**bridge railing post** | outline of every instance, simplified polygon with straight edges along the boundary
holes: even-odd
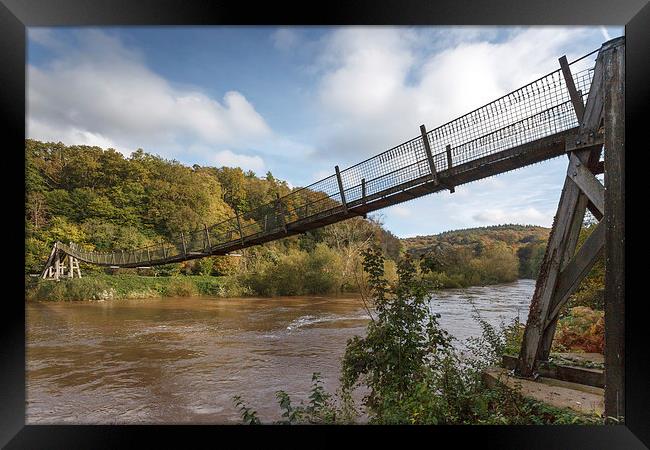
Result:
[[[430,172],[433,177],[433,179],[437,181],[437,172],[434,161],[425,125],[423,123],[420,127],[421,134],[423,141],[424,146],[426,155],[430,170]]]
[[[452,168],[452,164],[451,145],[449,144],[446,145],[447,166],[447,170],[449,170]],[[454,186],[449,184],[449,175],[447,178],[447,185],[450,192],[453,193],[455,192],[455,188]]]
[[[339,166],[337,166],[339,165],[335,166],[335,171],[340,194],[341,200],[345,214],[348,214],[348,210],[342,180],[340,173]]]
[[[581,123],[583,119],[585,108],[582,98],[581,92],[577,90],[575,84],[566,56],[562,56],[559,60],[562,72],[570,97],[578,122]]]

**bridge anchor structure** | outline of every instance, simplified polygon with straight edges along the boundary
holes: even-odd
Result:
[[[181,233],[171,241],[133,250],[104,252],[87,251],[77,244],[56,242],[43,272],[43,279],[80,276],[79,262],[108,267],[149,267],[217,255],[227,255],[239,250],[318,228],[437,192],[446,191],[453,193],[459,186],[564,155],[568,158],[568,167],[560,200],[531,304],[519,357],[513,365],[519,377],[534,378],[548,358],[560,311],[600,255],[604,253],[606,270],[605,303],[605,414],[620,421],[624,416],[624,150],[624,41],[622,37],[604,43],[599,49],[571,62],[562,56],[558,69],[466,114],[429,131],[422,125],[414,138],[343,170],[336,167],[332,175],[249,211],[235,210],[233,216],[221,222]],[[578,238],[587,209],[600,223],[577,251]],[[587,57],[598,51],[594,67],[581,67],[589,64]],[[596,178],[604,173],[604,185]]]
[[[60,250],[58,245],[55,244],[49,257],[41,276],[42,279],[59,280],[65,278],[75,278],[75,272],[77,278],[81,278],[81,273],[79,263],[79,259],[70,254],[64,252]],[[70,246],[75,245],[71,243]]]
[[[561,57],[560,63],[579,125],[572,139],[567,142],[568,167],[561,196],[531,303],[516,371],[519,376],[534,377],[548,359],[561,309],[600,256],[604,253],[606,270],[605,307],[605,415],[621,423],[624,417],[624,271],[624,39],[620,38],[604,44],[599,51],[589,94],[585,105],[575,86],[566,59]],[[578,239],[587,209],[599,223],[576,252]],[[604,186],[595,176],[604,172]],[[599,160],[604,147],[605,153],[604,163]]]

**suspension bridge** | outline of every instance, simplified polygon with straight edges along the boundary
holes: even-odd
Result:
[[[79,262],[98,265],[129,268],[167,264],[214,255],[220,255],[300,233],[440,191],[453,192],[457,186],[564,155],[568,157],[567,174],[531,304],[520,354],[514,366],[518,374],[525,377],[533,376],[548,357],[560,310],[603,252],[606,260],[605,315],[606,339],[604,386],[605,414],[621,419],[624,414],[624,49],[623,37],[603,43],[600,48],[572,62],[560,57],[558,69],[462,116],[429,131],[422,124],[418,136],[344,170],[336,167],[332,175],[250,211],[235,211],[234,217],[189,233],[180,233],[173,241],[128,251],[99,252],[89,251],[75,243],[55,243],[41,277],[56,279],[80,276]],[[577,243],[586,210],[590,211],[600,223],[578,250]],[[595,175],[605,173],[605,187]]]
[[[131,268],[172,263],[213,255],[220,255],[303,232],[355,216],[364,216],[370,212],[442,190],[454,191],[454,187],[565,154],[568,143],[577,130],[578,122],[562,70],[558,69],[494,101],[430,131],[421,126],[421,133],[412,139],[344,170],[337,167],[332,175],[253,210],[236,214],[224,221],[186,234],[180,232],[172,242],[127,251],[99,252],[87,251],[75,243],[57,243],[44,273],[65,255],[90,264]],[[594,68],[588,68],[574,74],[571,80],[577,88],[581,99],[588,96]],[[66,265],[61,264],[68,275],[72,273]],[[581,59],[566,66],[577,64]]]

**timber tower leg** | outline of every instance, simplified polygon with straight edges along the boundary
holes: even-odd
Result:
[[[624,221],[624,38],[618,38],[603,44],[599,52],[586,105],[582,101],[582,97],[575,87],[566,58],[559,59],[562,70],[580,126],[574,141],[567,142],[568,168],[560,200],[531,303],[519,357],[517,374],[527,377],[534,376],[538,362],[548,360],[560,310],[604,250],[606,266],[605,307],[605,385],[605,416],[620,419],[624,416],[623,388],[624,360]],[[587,208],[599,222],[576,253],[577,242]],[[604,172],[605,187],[595,176]],[[605,150],[605,164],[599,161],[604,144]]]

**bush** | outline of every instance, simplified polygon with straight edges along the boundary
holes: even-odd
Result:
[[[556,351],[578,351],[604,353],[604,312],[595,310],[588,307],[581,306],[572,308],[569,314],[558,321],[555,337],[553,344]]]
[[[200,277],[194,277],[193,280],[200,295],[220,297],[241,297],[249,294],[249,291],[239,283],[237,279],[233,277],[225,277],[204,276]]]
[[[170,263],[172,264],[167,264],[154,267],[156,276],[173,276],[180,275],[180,268],[179,264],[175,263]]]
[[[209,257],[205,257],[198,260],[195,265],[195,273],[206,276],[211,275],[213,268],[214,263],[213,259]]]
[[[174,297],[190,297],[198,295],[198,291],[197,287],[190,279],[183,277],[174,277],[164,289],[165,296]]]
[[[325,245],[321,243],[316,245],[313,252],[309,253],[297,249],[289,250],[287,254],[278,256],[276,260],[258,261],[255,268],[246,272],[240,276],[241,284],[257,295],[267,296],[290,295],[318,295],[333,294],[339,292],[342,281],[340,266],[340,259],[336,252]]]
[[[104,279],[90,278],[75,279],[63,279],[57,282],[50,280],[44,280],[40,282],[27,291],[26,296],[28,300],[49,301],[70,301],[93,300],[103,300],[115,298],[115,291]]]

